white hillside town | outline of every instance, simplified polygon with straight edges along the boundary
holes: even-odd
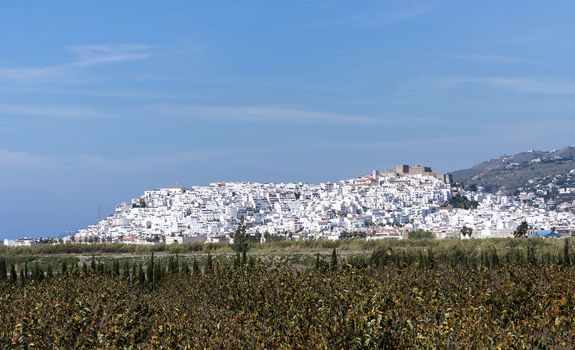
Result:
[[[401,165],[392,170],[373,171],[372,175],[333,183],[308,184],[304,183],[267,184],[255,183],[213,183],[208,186],[194,186],[190,188],[175,186],[147,191],[140,197],[117,206],[114,213],[100,222],[78,231],[73,239],[77,242],[172,243],[205,242],[229,242],[242,217],[253,240],[263,241],[271,238],[294,239],[336,239],[359,235],[365,239],[406,238],[409,231],[419,229],[433,231],[438,238],[460,237],[461,227],[473,228],[473,238],[508,237],[522,221],[527,221],[533,229],[549,230],[553,229],[563,235],[575,234],[575,215],[570,212],[552,211],[542,202],[537,207],[526,204],[519,196],[511,197],[485,193],[480,190],[472,192],[453,186],[450,175],[435,174],[429,167]],[[477,201],[477,208],[468,210],[454,208],[448,204],[455,196]]]

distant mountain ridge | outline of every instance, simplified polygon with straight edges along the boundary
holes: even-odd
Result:
[[[516,154],[511,156],[507,155],[485,161],[470,168],[451,172],[454,181],[469,185],[473,184],[484,187],[486,192],[494,193],[500,191],[506,194],[513,194],[520,190],[530,188],[533,184],[549,182],[559,186],[568,185],[573,181],[572,177],[575,166],[575,146],[570,146],[565,148],[548,151],[539,151],[533,150]],[[557,184],[557,182],[568,182],[564,183]]]

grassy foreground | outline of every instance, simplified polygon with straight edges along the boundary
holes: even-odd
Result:
[[[437,263],[466,263],[477,266],[483,260],[497,257],[502,260],[536,260],[540,262],[551,261],[558,263],[565,259],[564,245],[572,240],[531,238],[527,239],[481,239],[461,240],[457,239],[435,240],[392,240],[368,241],[356,239],[333,241],[280,241],[261,244],[251,244],[250,254],[263,260],[278,262],[287,262],[300,267],[312,267],[315,263],[315,256],[318,252],[323,257],[329,256],[333,249],[337,249],[338,255],[349,260],[369,260],[374,252],[393,250],[397,259],[410,263],[432,255]],[[88,261],[94,256],[99,260],[108,261],[120,258],[124,260],[143,261],[153,253],[159,256],[179,255],[182,259],[186,259],[191,263],[191,259],[205,260],[207,255],[225,257],[229,260],[234,258],[235,253],[229,244],[199,244],[167,245],[163,244],[151,245],[139,245],[108,243],[104,244],[74,244],[50,245],[35,247],[12,247],[0,246],[0,256],[4,256],[9,264],[38,263],[43,266],[51,265],[56,271],[65,262],[71,267],[75,266],[79,268],[82,263]],[[573,242],[568,249],[569,258],[575,262],[572,249]]]

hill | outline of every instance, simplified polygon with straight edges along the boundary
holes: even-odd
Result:
[[[575,170],[575,147],[571,146],[561,149],[549,151],[537,151],[533,150],[510,156],[506,155],[477,164],[471,168],[455,171],[451,173],[455,182],[459,182],[468,185],[473,184],[484,187],[486,192],[494,193],[500,191],[506,194],[515,194],[519,191],[527,191],[532,190],[541,192],[544,187],[548,197],[557,196],[561,188],[570,188],[575,187],[575,177],[572,170]]]

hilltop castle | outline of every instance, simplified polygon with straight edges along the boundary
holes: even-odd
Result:
[[[393,173],[400,176],[414,176],[418,175],[431,176],[443,181],[448,184],[451,184],[453,181],[452,175],[448,174],[440,174],[433,172],[431,167],[427,166],[417,165],[412,165],[402,164],[395,167],[396,168],[388,172]]]

